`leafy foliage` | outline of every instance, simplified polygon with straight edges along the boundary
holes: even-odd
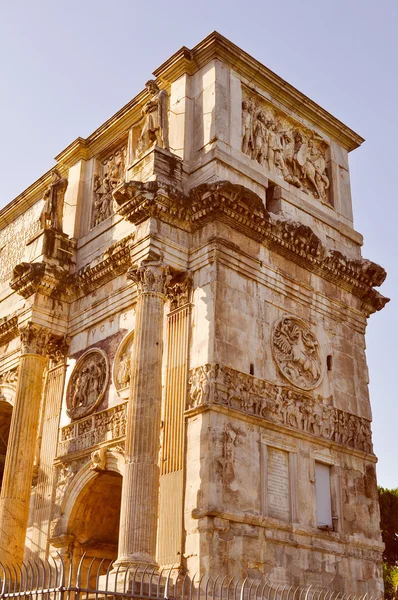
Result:
[[[385,544],[385,548],[383,558],[386,563],[394,567],[398,566],[398,488],[389,490],[385,488],[379,487],[379,498],[381,517],[381,530],[383,541]]]
[[[390,565],[383,561],[383,568],[384,590],[384,597],[388,600],[392,600],[395,595],[395,591],[398,585],[398,568]]]
[[[385,549],[383,555],[383,573],[385,592],[385,598],[389,600],[393,598],[398,584],[398,488],[392,490],[380,487],[378,487],[381,518],[380,524],[383,542],[385,543]]]

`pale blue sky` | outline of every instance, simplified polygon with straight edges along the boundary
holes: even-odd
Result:
[[[398,400],[396,388],[398,324],[397,206],[398,156],[397,94],[398,90],[398,0],[285,0],[233,1],[201,0],[195,3],[179,1],[77,0],[0,0],[0,75],[1,79],[0,206],[4,206],[54,164],[52,158],[78,136],[86,137],[141,90],[154,69],[183,45],[192,47],[214,29],[219,31],[367,139],[365,144],[350,155],[351,175],[356,229],[365,236],[364,256],[382,264],[389,273],[381,292],[393,299],[382,312],[371,317],[367,337],[374,423],[373,427],[375,450],[379,457],[378,472],[379,484],[398,488]]]

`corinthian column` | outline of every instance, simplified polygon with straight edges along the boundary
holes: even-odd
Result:
[[[19,563],[23,560],[31,490],[42,391],[44,370],[46,365],[46,350],[50,332],[30,323],[20,330],[22,352],[19,361],[18,377],[16,393],[11,422],[0,500],[0,562],[5,563],[15,562]]]
[[[156,565],[156,547],[159,491],[159,468],[158,461],[160,433],[162,384],[161,380],[162,362],[164,303],[166,299],[166,290],[170,280],[169,269],[160,263],[149,260],[129,270],[128,277],[137,283],[138,295],[136,311],[136,323],[131,364],[130,394],[128,406],[125,455],[125,471],[123,479],[120,523],[118,564],[131,563],[143,563]]]

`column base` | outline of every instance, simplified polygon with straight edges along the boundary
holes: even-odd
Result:
[[[151,568],[157,570],[160,568],[156,561],[153,557],[146,553],[133,553],[128,555],[120,557],[115,561],[113,566],[115,570],[119,567],[125,569],[129,567],[133,568],[141,567],[149,569]]]
[[[143,561],[144,555],[139,555],[142,560],[138,560],[138,555],[133,555],[130,560],[124,559],[119,559],[114,562],[112,569],[107,575],[101,575],[99,578],[99,590],[104,591],[113,591],[121,593],[135,593],[140,595],[151,596],[155,593],[159,584],[163,589],[166,584],[165,578],[160,571],[158,564],[147,556],[147,561]]]

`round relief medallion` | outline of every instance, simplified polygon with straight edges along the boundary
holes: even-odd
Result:
[[[116,352],[113,369],[113,381],[118,395],[123,398],[128,398],[130,389],[131,354],[134,338],[134,330],[131,331],[125,336]]]
[[[67,405],[67,415],[73,419],[78,419],[92,412],[102,399],[104,395],[108,382],[109,376],[109,368],[107,356],[102,350],[95,348],[87,351],[78,359],[68,384],[66,399]]]
[[[295,386],[305,390],[312,390],[320,384],[322,377],[322,356],[318,340],[307,324],[300,319],[293,316],[285,316],[277,321],[273,329],[271,344],[274,357],[279,368],[284,377]]]

